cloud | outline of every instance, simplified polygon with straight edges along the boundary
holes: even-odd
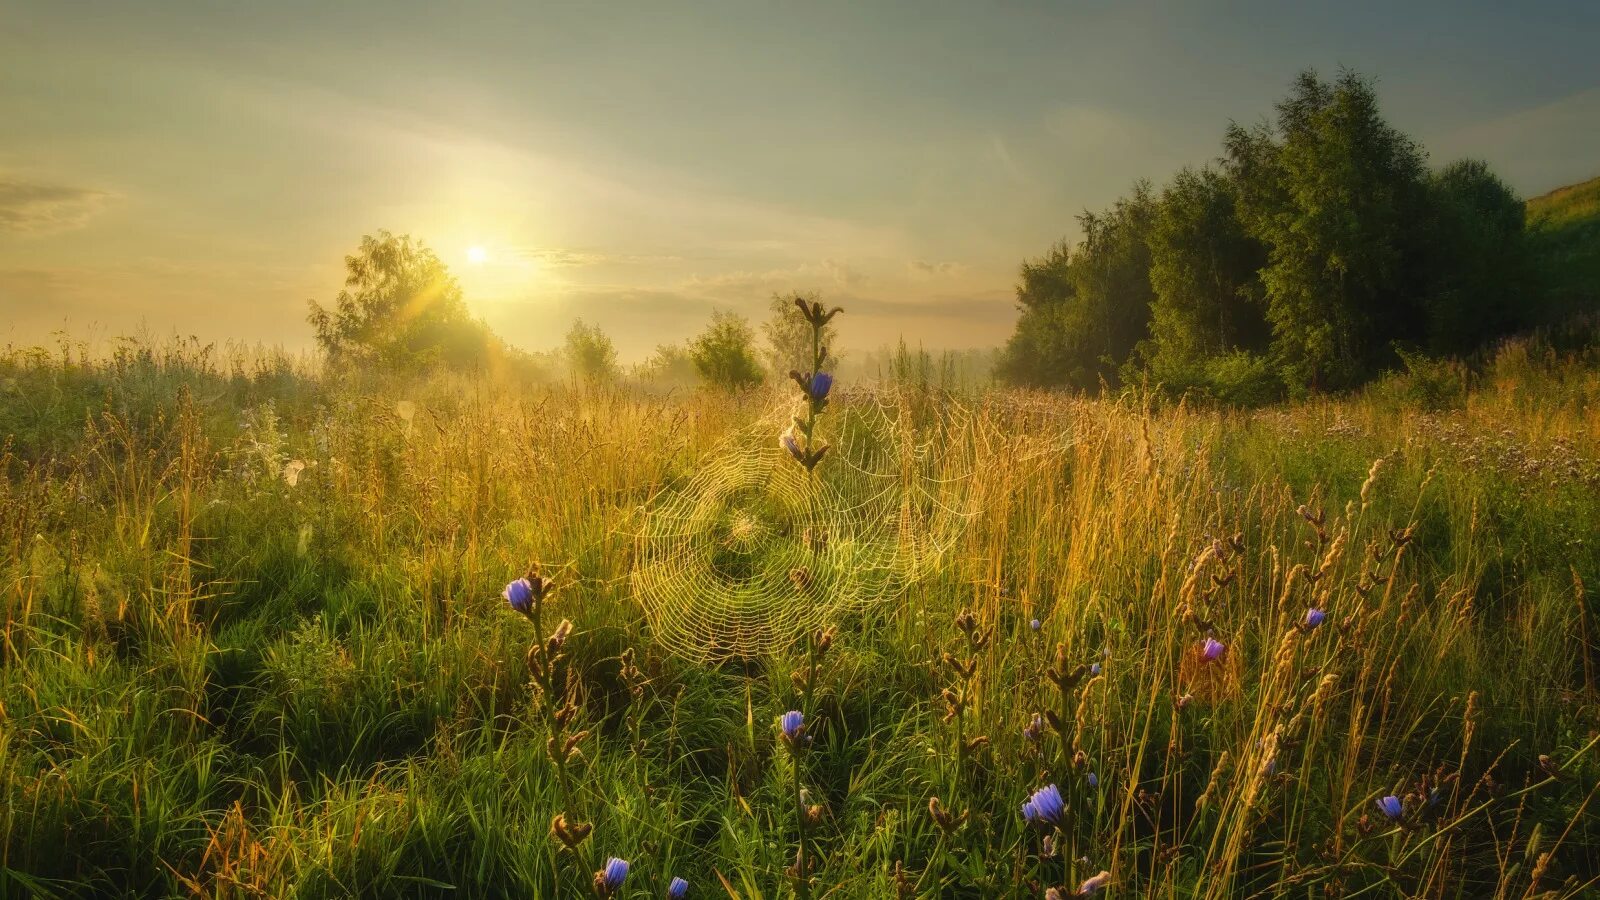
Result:
[[[828,258],[812,263],[761,271],[732,271],[709,276],[692,276],[682,284],[681,289],[686,292],[718,297],[746,298],[753,297],[763,298],[774,292],[826,288],[835,291],[858,287],[867,283],[869,279],[867,275],[840,260]]]
[[[46,235],[80,228],[99,213],[111,196],[106,192],[85,188],[26,181],[11,177],[0,176],[0,231],[23,234]]]
[[[966,272],[967,267],[960,263],[952,261],[930,261],[922,259],[915,259],[907,263],[908,272],[911,277],[920,280],[958,276]]]
[[[583,268],[599,266],[654,264],[681,261],[681,257],[666,255],[650,255],[620,254],[568,248],[527,248],[513,251],[512,256],[519,260],[535,263],[545,269]]]

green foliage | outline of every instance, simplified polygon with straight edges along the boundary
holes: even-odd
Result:
[[[1010,383],[1095,390],[1120,379],[1241,404],[1352,388],[1402,363],[1402,352],[1467,355],[1507,336],[1558,321],[1591,306],[1583,273],[1598,256],[1584,255],[1600,244],[1600,230],[1585,238],[1587,193],[1544,203],[1530,241],[1522,204],[1482,161],[1462,160],[1429,174],[1421,148],[1382,119],[1372,84],[1350,71],[1330,83],[1307,71],[1298,77],[1270,123],[1227,129],[1221,170],[1183,169],[1156,199],[1143,184],[1105,214],[1080,216],[1085,235],[1078,245],[1058,244],[1044,258],[1024,262],[1017,293],[1022,315],[996,371]]]
[[[1103,383],[1116,384],[1122,368],[1147,330],[1153,294],[1150,281],[1150,238],[1156,203],[1146,182],[1136,184],[1131,198],[1121,199],[1104,213],[1083,212],[1078,219],[1084,235],[1075,248],[1061,242],[1040,260],[1023,262],[1017,296],[1023,315],[997,366],[997,374],[1014,384],[1092,389]]]
[[[1209,361],[1227,354],[1265,352],[1269,338],[1257,273],[1266,260],[1263,246],[1247,234],[1235,213],[1236,191],[1232,181],[1217,171],[1184,169],[1162,193],[1151,234],[1150,282],[1154,291],[1148,340],[1142,346],[1136,364],[1156,379],[1174,387],[1205,384],[1204,372]]]
[[[736,391],[756,386],[763,382],[763,372],[755,351],[755,338],[753,330],[744,318],[728,311],[716,311],[707,329],[690,342],[688,353],[696,372],[705,383],[721,390]]]
[[[1273,354],[1285,383],[1295,392],[1352,387],[1383,362],[1390,341],[1421,338],[1421,316],[1416,304],[1418,242],[1426,208],[1423,155],[1417,145],[1383,121],[1371,84],[1349,71],[1330,84],[1308,71],[1296,80],[1289,96],[1278,104],[1276,123],[1250,131],[1232,125],[1225,140],[1228,170],[1239,186],[1238,212],[1247,232],[1268,248],[1268,263],[1260,272],[1273,334]]]
[[[772,413],[768,396],[533,387],[441,374],[369,384],[194,351],[128,347],[115,359],[16,352],[1,358],[0,422],[21,424],[0,468],[0,890],[4,896],[581,896],[606,855],[633,862],[625,897],[659,897],[675,874],[709,897],[724,878],[744,896],[785,896],[797,833],[791,766],[772,725],[795,701],[799,650],[702,666],[680,658],[645,619],[629,586],[640,504]],[[925,896],[1029,899],[1105,868],[1114,878],[1104,896],[1198,898],[1278,895],[1586,897],[1596,884],[1594,789],[1600,562],[1591,545],[1600,509],[1599,354],[1509,341],[1454,405],[1429,415],[1369,394],[1255,413],[999,392],[913,418],[895,393],[866,402],[836,394],[829,411],[869,454],[932,480],[942,506],[966,490],[984,502],[964,518],[959,551],[937,562],[909,595],[881,597],[839,623],[809,693],[804,778],[817,897],[896,897],[896,871]],[[589,825],[587,872],[548,837],[563,795],[533,700],[527,650],[542,638],[498,596],[536,558],[561,582],[547,612],[574,624],[565,645],[581,743],[572,805]],[[1050,857],[1017,809],[1043,782],[1058,782],[1074,810]],[[1398,829],[1381,821],[1372,799],[1443,774],[1440,799]],[[1048,676],[1058,642],[1077,681],[1063,732],[1025,738],[1031,719],[1063,698]],[[1188,665],[1204,632],[1182,610],[1209,621],[1228,646],[1216,680]],[[826,464],[817,470],[848,504],[880,489]],[[1251,384],[1264,362],[1234,353],[1213,377],[1217,384]],[[1309,604],[1326,604],[1329,621],[1311,634],[1294,630]],[[975,659],[975,674],[958,684],[943,651]],[[945,834],[929,814],[931,798],[965,822]],[[979,622],[981,654],[956,622],[965,609]],[[959,718],[945,717],[952,684],[966,701]],[[862,428],[892,413],[897,429]]]
[[[565,360],[571,372],[582,379],[598,382],[613,381],[621,374],[613,341],[597,326],[588,324],[581,319],[577,319],[565,337],[563,351]]]
[[[1462,160],[1450,164],[1427,179],[1431,220],[1429,224],[1425,292],[1427,345],[1432,353],[1465,355],[1500,337],[1543,323],[1525,238],[1525,206],[1512,191],[1479,160]]]
[[[332,366],[347,368],[379,367],[404,371],[414,371],[440,366],[457,369],[482,368],[500,347],[483,323],[470,316],[458,284],[432,250],[408,235],[395,236],[386,230],[364,237],[357,253],[346,257],[347,282],[330,310],[311,300],[308,320],[314,329],[317,342]]]
[[[1577,315],[1600,310],[1600,177],[1579,184],[1565,187],[1527,202],[1527,213],[1530,225],[1530,239],[1541,285],[1548,296],[1546,319],[1553,323]]]
[[[670,387],[686,387],[694,384],[699,377],[687,343],[658,344],[655,352],[635,369],[635,376],[640,382],[651,385]]]

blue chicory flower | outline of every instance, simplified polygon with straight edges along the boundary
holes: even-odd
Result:
[[[613,891],[620,889],[627,876],[629,868],[629,862],[616,857],[612,857],[607,860],[604,870],[604,884],[608,890]]]
[[[527,578],[520,578],[507,584],[502,594],[503,597],[515,611],[526,614],[531,608],[533,596],[533,587]]]
[[[1307,630],[1315,629],[1325,620],[1326,614],[1324,610],[1314,607],[1307,610],[1304,621],[1305,626]]]
[[[1223,653],[1225,649],[1225,645],[1213,638],[1207,637],[1202,647],[1203,659],[1208,662],[1218,659]]]
[[[1029,626],[1031,630],[1036,632],[1040,630],[1042,626],[1041,622],[1037,617],[1030,620]]]
[[[1090,671],[1091,675],[1098,676],[1102,670],[1102,666],[1100,662],[1095,662],[1090,667]]]
[[[1402,816],[1403,810],[1402,800],[1394,795],[1387,795],[1377,800],[1376,804],[1382,813],[1392,820],[1398,820]]]
[[[1056,784],[1050,784],[1033,793],[1021,808],[1024,819],[1028,824],[1038,826],[1054,826],[1059,825],[1064,814],[1064,801]]]
[[[818,372],[810,376],[808,393],[812,400],[821,401],[827,398],[833,382],[832,376],[826,372]]]
[[[795,741],[803,734],[804,724],[804,718],[802,712],[795,710],[790,710],[783,715],[780,720],[780,725],[784,738],[791,742]]]
[[[674,877],[669,884],[667,890],[667,895],[670,900],[682,900],[687,896],[689,885],[687,881],[680,877]]]
[[[1098,788],[1099,780],[1096,773],[1090,771],[1087,776],[1087,783],[1092,788]]]

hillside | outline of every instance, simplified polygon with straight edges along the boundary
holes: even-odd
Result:
[[[1568,315],[1590,310],[1600,301],[1600,176],[1590,180],[1560,188],[1527,201],[1528,223],[1547,282],[1557,309]]]
[[[1528,222],[1542,227],[1562,230],[1590,226],[1600,222],[1600,175],[1589,180],[1559,188],[1537,197],[1527,200]]]

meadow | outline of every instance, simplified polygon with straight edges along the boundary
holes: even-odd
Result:
[[[1600,550],[1600,356],[1513,341],[1476,369],[1447,365],[1381,381],[1358,394],[1253,411],[1192,406],[1133,391],[1099,399],[912,381],[838,385],[818,431],[839,448],[807,474],[779,446],[793,385],[729,394],[593,384],[528,385],[506,375],[331,378],[301,360],[175,344],[11,352],[0,361],[0,793],[0,896],[671,896],[680,877],[690,897],[1034,897],[1093,891],[1107,897],[1582,897],[1600,887]],[[650,522],[670,497],[704,504],[721,531],[706,565],[672,576],[681,610],[741,579],[790,580],[749,595],[762,629],[707,642],[714,621],[683,629],[648,574]],[[875,524],[863,492],[876,483],[908,491],[874,562],[831,549],[813,572],[788,565],[836,518],[839,532]],[[715,486],[741,460],[817,482],[804,533],[760,531],[798,508],[748,479],[729,492]],[[531,601],[510,586],[533,567],[554,589]],[[625,879],[594,878],[612,858],[628,862]]]

